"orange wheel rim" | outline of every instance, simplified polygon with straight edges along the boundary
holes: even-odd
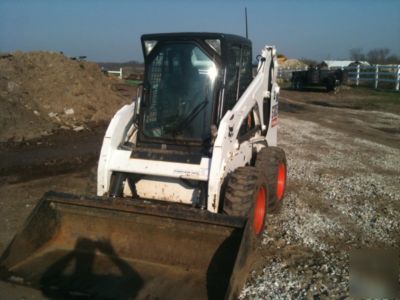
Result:
[[[277,188],[277,197],[278,201],[281,201],[283,197],[285,187],[286,179],[286,168],[284,163],[282,161],[279,165],[278,169]]]
[[[258,192],[255,205],[253,227],[254,231],[257,235],[261,233],[263,229],[266,210],[266,192],[265,187],[261,186],[258,191]]]

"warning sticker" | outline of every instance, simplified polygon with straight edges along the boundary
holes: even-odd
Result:
[[[271,117],[271,127],[273,127],[277,125],[278,123],[278,104],[276,104],[272,106]]]

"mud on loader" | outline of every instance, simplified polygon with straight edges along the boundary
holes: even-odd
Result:
[[[211,33],[144,34],[141,39],[145,62],[144,82],[136,100],[120,109],[111,120],[103,141],[98,167],[97,197],[77,196],[52,192],[46,193],[24,225],[1,257],[0,274],[2,279],[41,289],[44,295],[51,298],[56,297],[139,299],[236,299],[253,265],[255,253],[262,236],[266,215],[279,210],[284,195],[286,176],[286,159],[283,150],[277,147],[278,95],[276,49],[266,45],[259,56],[256,77],[252,79],[252,49],[250,40],[235,35]]]

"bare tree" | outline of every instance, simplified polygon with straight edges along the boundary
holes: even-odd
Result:
[[[377,48],[370,50],[367,54],[367,58],[370,63],[377,64],[382,64],[386,63],[387,58],[390,52],[391,51],[387,48]]]
[[[350,59],[353,60],[358,61],[362,61],[366,60],[366,57],[364,53],[363,52],[362,48],[352,48],[354,49],[350,49]]]
[[[372,64],[399,64],[400,62],[400,57],[391,53],[391,51],[387,48],[376,48],[371,50],[366,54],[364,54],[363,50],[360,48],[354,48],[349,50],[350,56],[351,59],[357,61],[367,61]]]
[[[391,56],[387,57],[386,62],[388,64],[400,64],[400,57],[395,55],[389,55]]]

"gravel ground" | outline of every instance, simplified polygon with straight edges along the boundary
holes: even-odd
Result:
[[[400,143],[396,143],[400,138],[400,115],[391,113],[327,107],[300,102],[295,105],[286,103],[287,111],[281,114],[279,133],[279,144],[285,149],[288,160],[288,183],[285,201],[280,214],[270,215],[267,220],[267,228],[260,250],[260,263],[242,292],[240,299],[340,299],[349,297],[350,253],[355,249],[375,247],[400,249]],[[21,176],[21,170],[0,178],[0,218],[3,226],[0,235],[0,249],[4,250],[42,194],[49,189],[77,194],[94,194],[96,167],[77,168],[74,163],[65,170],[61,163],[53,176],[41,161],[49,158],[45,149],[21,149],[10,147],[14,153],[25,153],[20,159],[29,164],[34,158],[39,174],[27,169],[22,172],[29,176]],[[65,145],[58,154],[62,156],[65,151],[81,159],[78,149],[92,143],[92,152],[97,157],[96,147],[83,132],[81,138],[64,135],[59,139],[47,141],[49,150],[55,150],[49,145]],[[21,291],[12,285],[0,282],[0,297]],[[322,99],[327,95],[315,93],[290,94],[286,93],[285,97],[293,99],[293,95],[307,99]],[[25,299],[45,299],[40,291],[22,290]],[[375,129],[383,126],[391,129],[383,131]],[[21,299],[21,297],[5,297],[9,299]],[[73,139],[75,145],[69,145]]]
[[[262,268],[254,272],[252,277],[241,294],[241,299],[268,299],[273,298],[290,299],[349,298],[349,252],[354,249],[376,247],[386,249],[390,248],[399,249],[400,241],[400,187],[399,183],[400,165],[400,149],[382,145],[338,131],[333,130],[310,121],[300,120],[284,114],[280,122],[280,146],[285,149],[288,160],[288,189],[281,213],[270,217],[267,223],[267,231],[264,236],[262,253],[263,259]]]

